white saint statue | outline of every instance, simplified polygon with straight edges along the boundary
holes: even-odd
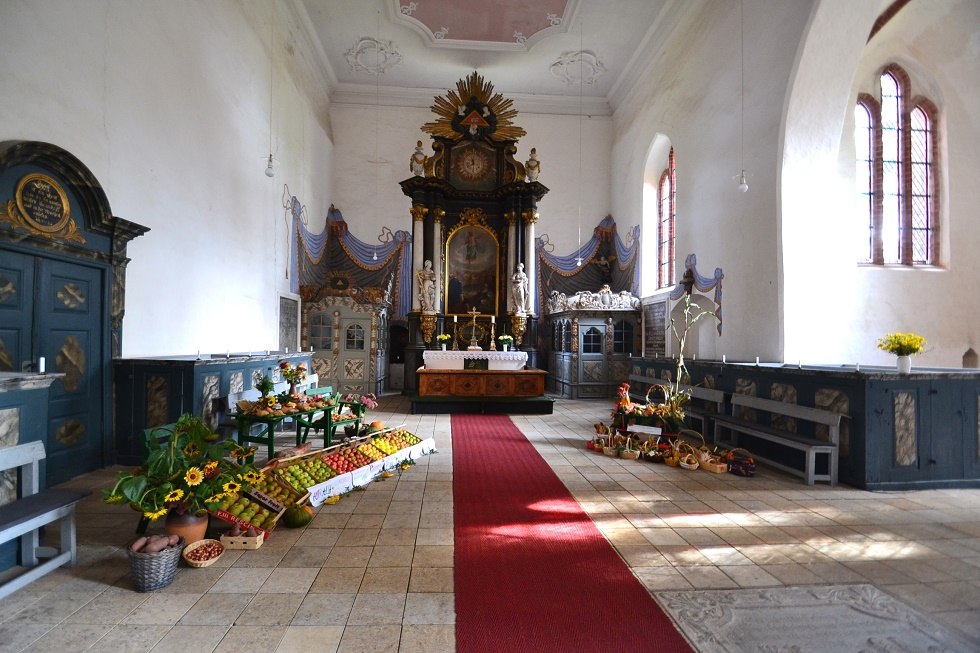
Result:
[[[427,313],[435,312],[435,273],[433,269],[431,260],[425,260],[423,269],[417,271],[419,287],[419,300],[422,312]]]
[[[515,273],[512,276],[512,290],[515,315],[522,316],[526,315],[530,308],[528,305],[528,285],[529,281],[524,269],[524,263],[518,263]]]
[[[424,168],[426,157],[422,149],[422,141],[419,140],[411,157],[410,164],[410,171],[415,176],[424,176]]]

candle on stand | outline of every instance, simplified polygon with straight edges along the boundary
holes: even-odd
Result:
[[[760,360],[758,356],[757,355],[755,362],[756,365],[758,365],[760,364]]]
[[[38,364],[38,373],[43,374],[44,374],[46,369],[45,366],[46,360],[45,362],[45,357],[39,357]]]
[[[491,318],[491,324],[495,324],[495,316],[492,315]]]
[[[289,347],[287,347],[289,346],[285,347],[285,354],[289,354]]]
[[[722,363],[725,364],[727,356],[723,354]]]
[[[457,320],[458,316],[456,315],[454,315],[453,318],[453,323],[456,324],[457,324]]]

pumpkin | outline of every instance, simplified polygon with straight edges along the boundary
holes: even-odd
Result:
[[[313,512],[311,507],[305,506],[292,506],[287,508],[282,518],[282,522],[289,528],[300,528],[309,524],[313,518]]]

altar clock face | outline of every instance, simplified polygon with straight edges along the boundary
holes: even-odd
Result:
[[[490,169],[490,162],[487,154],[479,150],[471,148],[461,152],[457,160],[456,167],[458,173],[461,178],[467,181],[473,182],[478,181],[484,178]]]

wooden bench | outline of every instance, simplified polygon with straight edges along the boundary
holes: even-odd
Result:
[[[297,417],[296,442],[297,447],[306,442],[310,428],[317,432],[322,428],[324,432],[324,447],[331,445],[337,428],[341,426],[353,426],[355,430],[359,430],[365,409],[364,405],[359,402],[352,402],[338,401],[334,407],[312,415]],[[323,395],[329,397],[333,396],[333,388],[329,386],[310,388],[305,391],[308,396]],[[344,412],[345,407],[350,410]]]
[[[46,457],[43,442],[34,441],[0,449],[0,471],[18,468],[20,472],[20,498],[0,507],[0,544],[20,538],[20,564],[28,570],[0,584],[0,599],[8,595],[61,566],[74,566],[77,557],[76,542],[75,511],[76,504],[90,493],[85,492],[51,489],[39,491],[39,461]],[[60,540],[58,548],[40,546],[39,528],[60,520]],[[39,558],[47,559],[39,564]]]
[[[684,405],[684,414],[701,422],[701,433],[710,433],[712,426],[711,420],[716,416],[725,412],[725,393],[720,390],[682,384],[678,384],[678,388],[689,395],[697,404],[690,401]],[[644,385],[644,392],[652,385],[668,388],[674,387],[671,382],[663,379],[638,375],[630,375],[629,379],[631,386],[630,396],[632,401],[637,402],[645,400],[639,394],[632,391],[632,384],[639,383]]]
[[[812,485],[817,481],[827,481],[832,487],[838,483],[838,450],[841,414],[830,411],[736,393],[731,396],[732,414],[717,415],[714,419],[715,426],[714,437],[716,445],[728,448],[738,447],[738,432],[743,434],[804,452],[805,464],[803,471],[759,455],[756,451],[752,451],[754,457],[784,471],[803,477],[807,485]],[[829,436],[827,440],[791,432],[771,426],[773,416],[780,416],[827,426]],[[770,425],[743,419],[737,415],[740,407],[768,413]],[[827,473],[816,473],[817,455],[827,457]],[[727,429],[732,439],[722,441],[721,434]]]

